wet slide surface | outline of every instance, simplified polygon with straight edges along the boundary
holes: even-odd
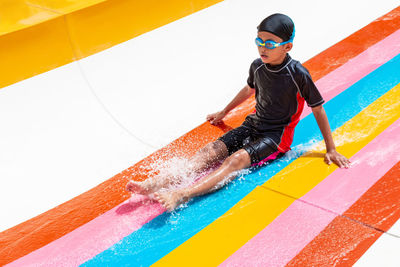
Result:
[[[66,183],[68,175],[75,176],[81,171],[81,177],[103,175],[121,171],[123,165],[129,166],[128,158],[138,163],[96,186],[96,180],[87,183],[79,195],[64,195],[67,201],[0,233],[0,263],[12,266],[67,265],[71,266],[170,265],[184,264],[240,266],[244,261],[250,265],[328,265],[367,264],[369,255],[379,256],[389,265],[395,266],[395,253],[373,252],[384,246],[400,246],[399,209],[399,155],[400,82],[400,9],[394,4],[384,12],[374,16],[335,44],[310,53],[311,59],[304,61],[326,101],[325,107],[339,152],[352,159],[353,165],[350,170],[341,170],[323,163],[324,142],[309,108],[305,110],[296,131],[292,151],[282,158],[265,167],[249,170],[223,189],[209,195],[195,199],[174,213],[168,213],[156,202],[141,196],[131,196],[123,190],[128,179],[143,180],[162,170],[167,164],[176,164],[176,158],[187,157],[231,128],[237,127],[254,107],[254,100],[250,99],[228,116],[224,125],[217,127],[204,123],[190,131],[191,124],[184,125],[183,132],[165,130],[162,141],[148,132],[162,132],[164,125],[144,127],[145,122],[139,118],[129,123],[129,114],[136,112],[116,92],[123,96],[124,86],[116,82],[115,92],[105,89],[111,83],[104,76],[96,78],[96,74],[108,72],[122,62],[133,68],[115,51],[120,49],[122,56],[134,48],[139,49],[142,42],[152,45],[151,35],[167,37],[166,32],[177,31],[184,25],[198,25],[202,19],[215,21],[215,15],[247,5],[238,1],[227,1],[208,8],[153,32],[134,38],[138,33],[115,37],[104,35],[93,44],[79,44],[73,24],[81,21],[72,19],[76,12],[85,12],[86,16],[92,12],[102,10],[110,16],[112,1],[101,1],[62,9],[46,6],[66,23],[68,44],[73,56],[63,58],[64,63],[45,63],[47,70],[54,70],[34,77],[32,73],[44,72],[29,66],[33,72],[15,80],[3,81],[4,85],[13,84],[0,90],[0,101],[9,118],[5,122],[11,134],[18,132],[29,148],[41,149],[40,143],[35,147],[26,141],[27,129],[14,123],[17,118],[23,121],[26,117],[33,121],[30,134],[40,130],[44,142],[59,146],[59,133],[68,129],[71,140],[76,136],[82,138],[81,144],[89,145],[76,154],[73,148],[66,157],[92,156],[83,151],[93,149],[99,156],[93,161],[71,166],[72,171],[57,168],[58,183]],[[56,92],[39,87],[42,78],[47,76],[64,77],[66,72],[77,81],[69,81]],[[82,173],[86,163],[94,167],[115,157],[120,158],[114,166],[104,171]],[[213,4],[199,2],[197,6],[176,15],[176,19]],[[53,94],[59,101],[53,103],[57,118],[49,116],[48,102]],[[60,129],[46,128],[36,117],[45,117]],[[40,93],[42,100],[35,105],[23,98]],[[70,111],[71,106],[80,111],[74,118],[58,116]],[[142,26],[142,33],[167,23]],[[164,77],[160,77],[147,86],[160,86]],[[114,78],[123,79],[128,73],[121,70]],[[33,163],[24,173],[36,174]],[[134,85],[133,80],[141,80],[134,77],[123,85]],[[148,93],[139,91],[137,102]],[[114,151],[107,157],[101,156],[103,151]],[[3,44],[7,44],[7,31],[3,33]],[[11,113],[13,107],[25,111]],[[105,119],[94,119],[100,112]],[[43,173],[44,163],[36,172]],[[98,44],[111,38],[107,45]],[[234,81],[246,78],[244,73]],[[165,67],[161,62],[154,69]],[[223,91],[220,99],[228,98]],[[11,33],[22,28],[10,28]],[[251,60],[247,56],[245,69]],[[132,42],[120,43],[133,37]],[[177,94],[184,95],[180,90],[178,85]],[[121,155],[128,148],[131,152]],[[0,144],[7,149],[5,141]],[[176,8],[183,4],[176,2]],[[85,86],[86,92],[79,92]],[[182,48],[181,53],[188,53]]]

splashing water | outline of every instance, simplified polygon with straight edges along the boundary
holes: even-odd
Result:
[[[168,160],[158,160],[153,162],[150,167],[151,167],[150,177],[144,182],[151,186],[149,187],[154,187],[159,188],[163,191],[169,191],[188,186],[194,182],[196,178],[195,166],[189,159],[181,157],[174,157]]]

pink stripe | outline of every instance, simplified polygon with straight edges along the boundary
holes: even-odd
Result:
[[[157,202],[151,200],[143,196],[134,196],[128,200],[70,233],[39,249],[11,263],[6,266],[77,266],[85,262],[116,243],[124,237],[139,229],[143,225],[165,211],[165,209]]]
[[[275,160],[280,153],[282,152],[279,151],[277,151],[275,152],[266,158],[257,163],[252,164],[252,166],[260,166],[267,162],[268,161]]]
[[[400,29],[378,43],[368,49],[339,68],[326,75],[317,81],[316,84],[326,102],[330,100],[336,96],[365,76],[400,53]],[[301,119],[311,113],[311,108],[305,105],[301,118]]]
[[[128,205],[125,201],[124,203],[55,241],[13,262],[10,266],[49,265],[57,266],[74,265],[78,265],[88,260],[117,242],[137,229],[150,220],[163,212],[162,208],[157,203],[147,202],[143,205],[136,206],[136,204]],[[326,101],[332,98],[344,90],[351,84],[399,53],[399,47],[398,42],[400,35],[400,30],[399,30],[372,47],[360,55],[326,76],[320,79],[317,84],[320,88]],[[122,210],[127,210],[126,216],[117,212]],[[310,110],[305,110],[302,117],[310,113]],[[349,78],[349,73],[352,73]]]
[[[327,226],[338,214],[342,214],[365,192],[400,160],[400,143],[396,141],[400,133],[400,119],[399,119],[350,159],[353,163],[351,169],[338,169],[304,196],[297,200],[269,225],[226,260],[221,266],[242,266],[243,262],[251,266],[284,266],[293,258]],[[314,204],[324,208],[316,208]],[[309,202],[311,205],[304,204]]]

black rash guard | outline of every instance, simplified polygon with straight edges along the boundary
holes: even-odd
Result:
[[[272,141],[276,144],[279,151],[284,152],[288,151],[292,142],[294,133],[294,129],[299,121],[304,105],[304,100],[311,107],[315,107],[324,103],[324,100],[316,87],[307,69],[299,62],[292,59],[288,53],[282,64],[273,66],[262,62],[261,58],[255,59],[251,65],[247,82],[250,87],[255,89],[256,107],[255,113],[248,115],[243,124],[248,127],[254,129],[258,132],[267,134]]]

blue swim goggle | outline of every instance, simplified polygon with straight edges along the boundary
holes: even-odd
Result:
[[[261,38],[257,37],[255,40],[256,45],[260,47],[261,46],[265,47],[269,49],[273,49],[282,45],[292,42],[293,40],[292,38],[287,41],[279,43],[272,40],[268,40],[264,42],[263,41]]]
[[[279,43],[272,40],[268,40],[264,42],[261,38],[257,37],[255,40],[256,45],[260,47],[261,46],[265,47],[269,49],[273,49],[280,46],[288,43],[293,42],[295,35],[295,30],[294,28],[291,36],[289,40],[284,42]]]

